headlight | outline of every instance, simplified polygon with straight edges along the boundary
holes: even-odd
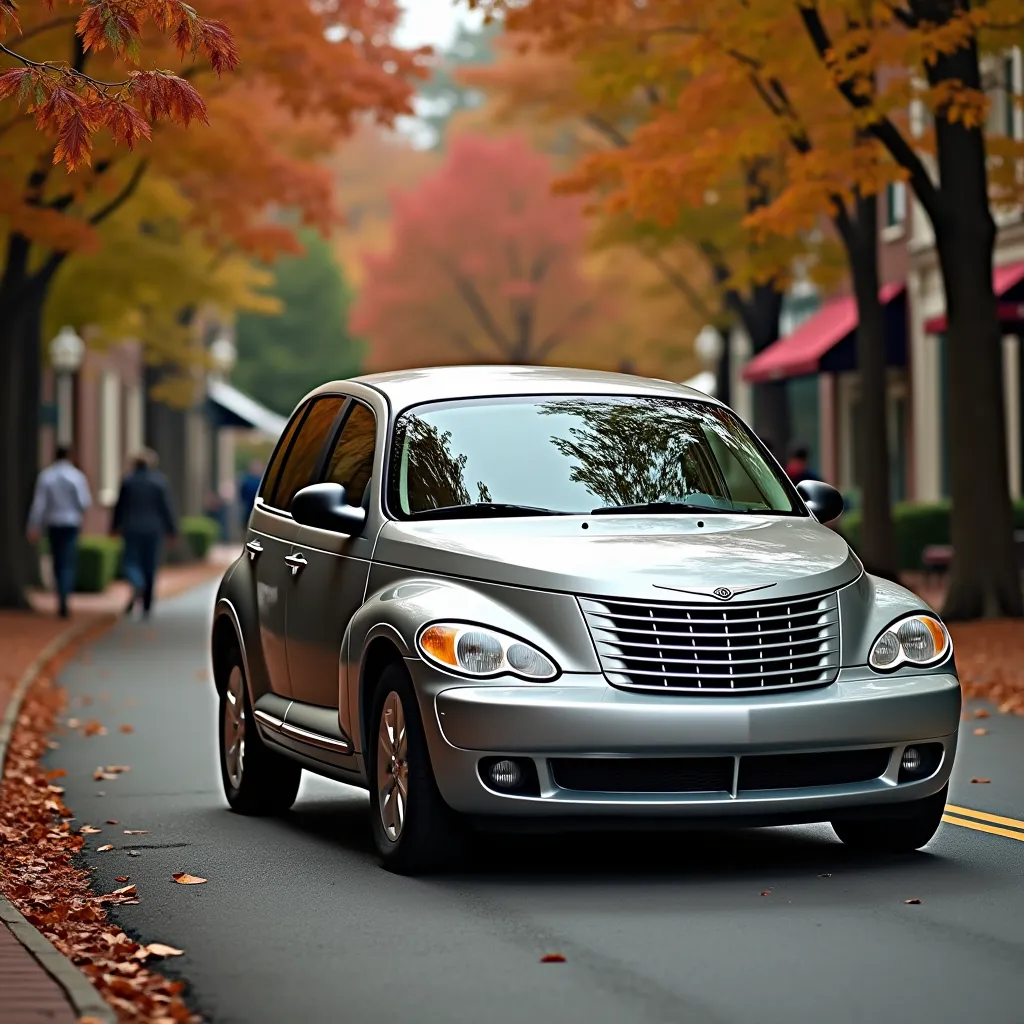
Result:
[[[511,674],[535,681],[544,681],[554,678],[558,671],[553,661],[538,649],[512,637],[484,627],[453,623],[438,623],[427,627],[419,634],[418,645],[421,653],[429,660],[445,668],[476,677],[490,677],[505,674]]]
[[[880,671],[890,671],[904,664],[924,666],[943,660],[951,650],[952,642],[947,629],[937,617],[926,614],[915,614],[897,621],[887,628],[875,641],[868,660],[871,667]]]

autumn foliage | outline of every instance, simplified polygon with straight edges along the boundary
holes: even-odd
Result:
[[[367,256],[363,289],[353,316],[353,330],[370,341],[375,365],[392,368],[433,363],[542,363],[570,339],[584,336],[599,309],[598,294],[579,269],[587,230],[580,201],[551,194],[553,173],[548,161],[517,137],[493,140],[466,136],[453,141],[444,165],[407,194],[395,198],[392,245],[388,254]]]

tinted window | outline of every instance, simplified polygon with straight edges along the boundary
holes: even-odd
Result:
[[[790,488],[740,421],[726,409],[706,403],[668,398],[613,396],[526,396],[506,399],[479,399],[423,405],[403,414],[397,422],[388,485],[388,507],[400,517],[419,514],[429,517],[432,510],[477,504],[514,505],[572,514],[588,514],[595,509],[662,502],[681,503],[724,512],[801,515]]]
[[[372,474],[376,435],[376,423],[374,414],[369,408],[356,402],[347,416],[341,432],[329,459],[324,480],[345,486],[349,504],[359,506],[362,502]]]
[[[297,410],[287,425],[276,447],[262,480],[258,496],[269,503],[274,491],[274,487],[281,465],[298,428],[302,422],[309,407],[307,403]]]
[[[344,399],[337,396],[329,396],[314,400],[299,428],[286,456],[270,503],[279,509],[288,510],[295,493],[310,482],[319,456],[333,424],[344,403]]]

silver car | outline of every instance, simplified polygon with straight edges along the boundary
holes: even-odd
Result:
[[[843,842],[878,851],[911,851],[927,843],[940,823],[957,741],[962,696],[948,632],[926,603],[892,582],[870,576],[840,534],[825,525],[843,512],[839,492],[818,481],[792,486],[761,442],[723,404],[680,385],[613,374],[542,368],[431,368],[363,377],[322,386],[298,405],[268,465],[239,560],[227,571],[217,595],[212,633],[223,784],[230,807],[244,814],[279,814],[292,807],[303,769],[370,790],[373,837],[386,867],[406,873],[434,868],[450,860],[471,828],[721,827],[829,821]]]

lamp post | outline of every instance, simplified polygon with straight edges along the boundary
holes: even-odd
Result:
[[[695,341],[695,350],[704,371],[715,375],[715,394],[722,402],[729,403],[729,368],[722,363],[726,350],[725,341],[720,331],[711,325],[706,325],[699,333]]]
[[[71,326],[65,326],[50,343],[49,352],[51,364],[55,372],[55,382],[57,413],[57,426],[56,437],[58,446],[68,447],[73,443],[74,427],[74,376],[80,368],[84,357],[85,343]]]
[[[209,350],[209,357],[213,376],[221,381],[229,376],[237,361],[237,350],[230,337],[225,334],[221,334],[211,344]]]

